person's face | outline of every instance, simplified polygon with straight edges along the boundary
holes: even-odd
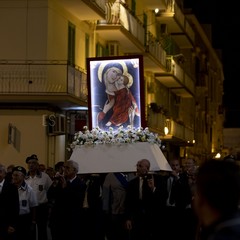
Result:
[[[139,176],[143,176],[147,174],[149,170],[149,166],[148,162],[144,161],[139,161],[136,166],[137,168],[137,173]]]
[[[116,68],[112,68],[109,70],[109,74],[108,75],[110,79],[109,80],[110,82],[114,82],[119,79],[120,75],[118,74],[120,74],[120,70],[119,70]]]
[[[10,171],[11,173],[14,166],[12,165],[8,167],[7,170],[8,174]]]
[[[14,171],[12,174],[12,180],[13,184],[17,185],[17,186],[21,185],[24,180],[24,176],[25,177],[23,173],[19,171]]]
[[[39,165],[39,169],[41,172],[45,172],[46,170],[46,169],[45,165],[41,164]]]
[[[170,164],[172,169],[172,170],[176,172],[180,172],[181,168],[180,164],[178,160],[173,160],[173,162],[172,160]]]
[[[61,166],[59,169],[59,173],[62,174],[64,173],[64,166]]]
[[[51,178],[53,178],[55,174],[54,170],[50,168],[48,168],[47,167],[46,172],[50,177]]]
[[[71,179],[76,176],[76,171],[71,164],[67,163],[64,165],[64,176],[69,179]]]
[[[189,159],[185,160],[185,165],[184,166],[186,170],[189,170],[193,168],[195,164],[194,163],[192,159]]]
[[[185,161],[184,170],[186,171],[189,176],[194,176],[196,173],[196,166],[193,160],[191,159],[189,159]]]
[[[118,81],[121,85],[122,84],[124,83],[124,78],[122,77],[120,77]]]
[[[28,164],[28,167],[29,171],[34,171],[38,170],[39,165],[37,161],[33,159],[31,160],[29,160],[27,164]]]

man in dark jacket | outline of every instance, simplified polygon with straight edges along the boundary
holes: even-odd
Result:
[[[68,239],[69,240],[82,239],[83,222],[83,204],[85,193],[86,187],[86,183],[77,176],[78,170],[78,163],[72,160],[68,160],[64,165],[64,176],[60,175],[58,177],[58,184],[53,183],[48,192],[48,196],[54,199],[55,202],[52,208],[51,227],[54,233],[53,239],[62,240]]]
[[[137,177],[129,181],[126,192],[126,226],[133,240],[152,240],[159,239],[159,233],[156,235],[158,231],[158,226],[161,226],[161,220],[165,220],[158,216],[162,211],[164,207],[166,199],[166,189],[162,186],[160,176],[153,173],[149,175],[150,165],[149,160],[145,159],[140,159],[137,164]],[[158,219],[156,222],[156,217]]]
[[[173,240],[178,238],[187,239],[186,236],[187,231],[191,231],[190,226],[186,226],[186,213],[187,209],[191,203],[192,196],[190,186],[188,182],[188,178],[186,173],[181,171],[180,159],[174,158],[169,161],[172,170],[166,178],[166,186],[168,193],[166,204],[165,213],[161,216],[165,219],[162,231],[166,235],[167,235],[169,240]]]
[[[1,163],[0,165],[0,240],[13,239],[16,228],[16,223],[19,213],[19,202],[18,189],[10,182],[6,180],[5,181],[6,173],[6,168]]]

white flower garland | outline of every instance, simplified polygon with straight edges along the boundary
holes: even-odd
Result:
[[[144,128],[140,128],[136,129],[129,126],[127,128],[123,128],[122,126],[117,129],[113,129],[112,127],[109,127],[109,131],[105,131],[97,127],[91,130],[90,131],[86,125],[83,132],[81,131],[75,133],[73,142],[70,145],[70,149],[67,150],[69,150],[73,149],[77,146],[86,145],[90,146],[94,145],[105,144],[113,144],[117,145],[118,144],[129,143],[144,142],[148,142],[153,144],[157,144],[160,148],[161,146],[161,141],[157,134],[152,132],[150,132],[148,128],[142,129]]]

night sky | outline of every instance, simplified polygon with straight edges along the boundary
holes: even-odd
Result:
[[[240,40],[239,33],[237,32],[240,28],[240,21],[238,9],[232,2],[227,3],[223,1],[215,0],[185,0],[185,7],[192,7],[195,14],[201,23],[211,23],[213,32],[212,33],[213,47],[222,50],[222,60],[225,80],[224,83],[224,92],[223,103],[225,110],[225,122],[224,127],[234,127],[232,128],[240,127],[240,101],[237,96],[240,96],[240,91],[238,87],[240,79],[239,71],[240,67],[239,61],[240,57]]]

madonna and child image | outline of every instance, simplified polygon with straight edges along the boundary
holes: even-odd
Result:
[[[92,120],[92,127],[98,127],[106,131],[110,127],[114,128],[131,126],[137,128],[141,127],[140,100],[140,79],[138,59],[125,60],[121,60],[112,60],[98,61],[90,64],[91,74],[91,98]]]

